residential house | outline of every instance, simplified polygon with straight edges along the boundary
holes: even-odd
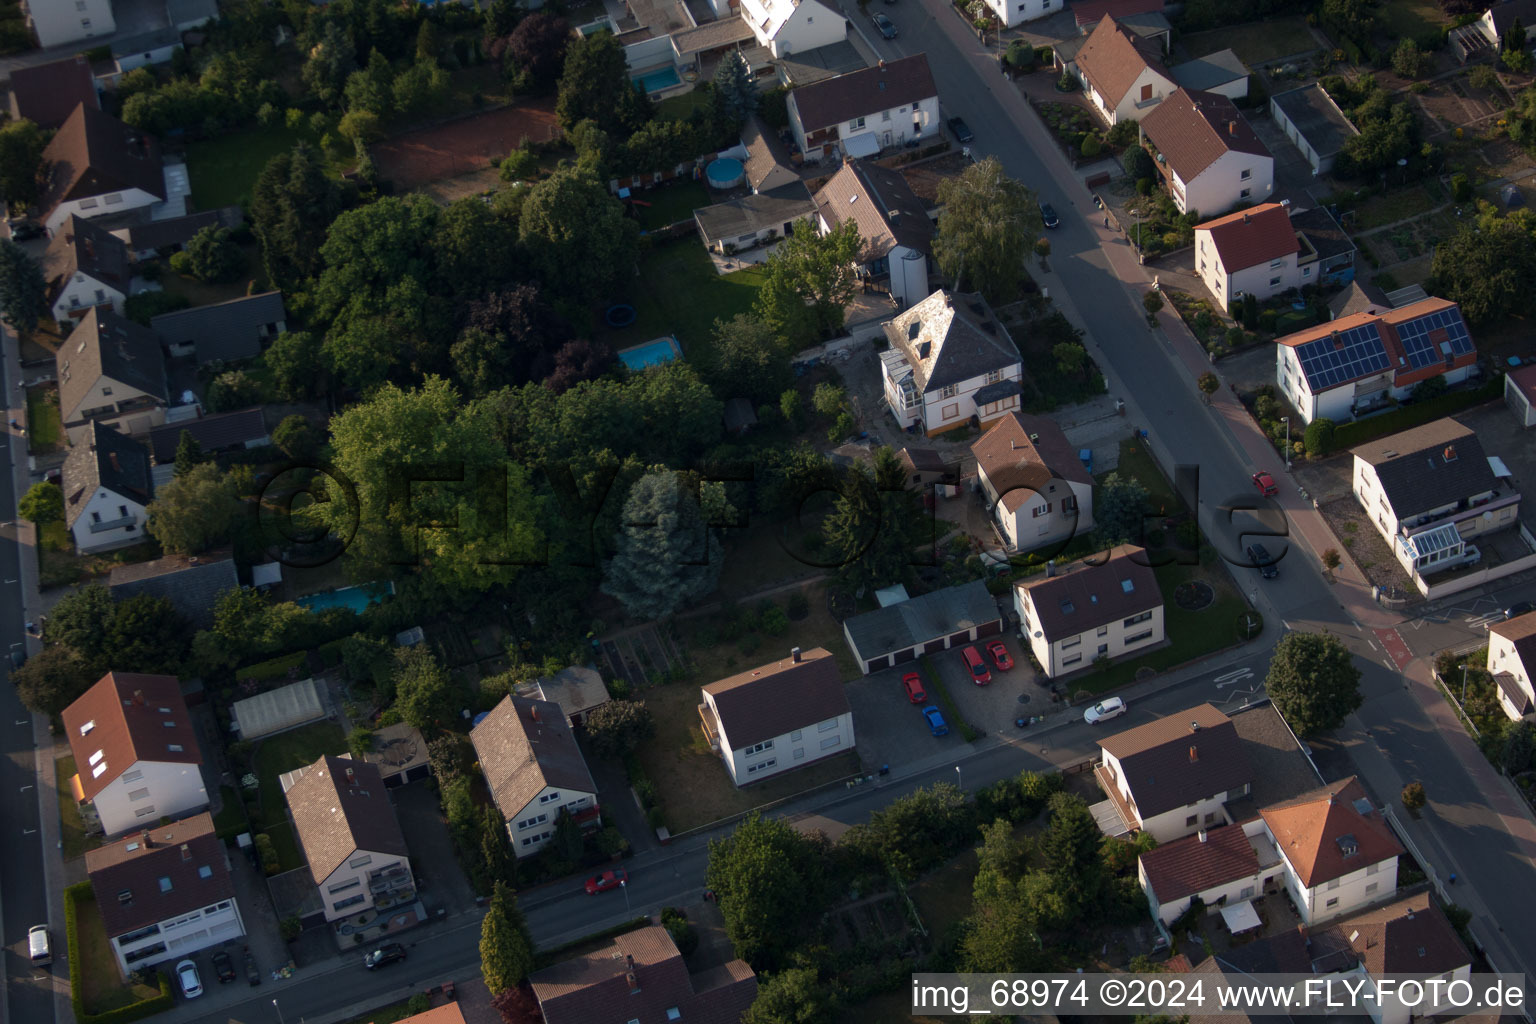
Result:
[[[758,44],[768,49],[775,58],[782,58],[844,41],[847,35],[847,21],[840,13],[817,0],[740,0],[740,14],[751,28]]]
[[[1477,549],[1468,545],[1468,540],[1517,525],[1521,495],[1499,477],[1508,475],[1500,460],[1487,457],[1476,433],[1453,418],[1448,417],[1352,448],[1354,460],[1352,490],[1360,505],[1407,571],[1418,577],[1469,561]]]
[[[214,605],[223,594],[241,588],[235,561],[226,554],[206,553],[200,556],[172,554],[144,562],[113,566],[107,584],[114,601],[142,595],[167,599],[195,630],[212,627]]]
[[[1407,398],[1418,383],[1441,376],[1448,386],[1465,381],[1474,370],[1478,356],[1458,306],[1449,300],[1431,297],[1393,309],[1353,314],[1276,339],[1277,385],[1284,398],[1298,410],[1303,424],[1321,416],[1340,423],[1392,401]]]
[[[1171,76],[1180,89],[1216,94],[1234,101],[1244,99],[1248,96],[1249,69],[1231,48],[1220,51],[1179,64],[1170,69]]]
[[[1259,812],[1286,865],[1284,881],[1303,923],[1309,925],[1343,915],[1389,898],[1397,889],[1397,860],[1404,850],[1356,778],[1352,776],[1291,801],[1264,808]]]
[[[853,716],[833,654],[820,647],[803,653],[798,646],[784,659],[702,686],[702,702],[698,707],[704,732],[738,787],[855,749]]]
[[[976,461],[979,481],[994,523],[1009,552],[1027,552],[1051,545],[1061,546],[1093,529],[1093,479],[1055,420],[1013,412],[997,420],[980,439],[971,445],[971,452]]]
[[[114,35],[117,29],[110,0],[21,0],[20,7],[24,14],[27,27],[35,34],[40,48],[47,49],[89,39]]]
[[[669,932],[662,926],[650,925],[615,936],[607,945],[540,970],[528,978],[546,1024],[624,1024],[678,1021],[723,1024],[738,1022],[755,999],[758,987],[755,974],[743,960],[736,959],[691,975]]]
[[[1140,125],[1143,135],[1157,150],[1156,164],[1180,212],[1220,213],[1240,203],[1263,202],[1273,189],[1273,157],[1228,97],[1180,88],[1146,114]]]
[[[386,918],[417,901],[408,848],[378,766],[346,757],[324,756],[311,765],[285,776],[285,796],[294,824],[294,830],[307,861],[311,878],[323,896],[325,922],[334,922],[373,909]]]
[[[899,172],[862,160],[849,159],[814,196],[818,228],[823,235],[851,221],[856,225],[864,246],[858,258],[858,274],[863,280],[888,282],[891,296],[902,307],[913,305],[930,294],[928,269],[935,230],[925,207]]]
[[[1536,363],[1509,369],[1505,377],[1504,399],[1520,426],[1526,428],[1536,426]]]
[[[72,214],[50,241],[42,260],[43,273],[47,288],[46,300],[56,322],[85,317],[91,310],[100,307],[121,315],[129,289],[131,277],[127,249],[121,240],[88,220]]]
[[[953,479],[957,475],[954,468],[949,465],[937,450],[925,448],[915,448],[909,446],[901,449],[898,453],[898,460],[908,474],[908,485],[916,489],[924,490],[933,484]]]
[[[1075,55],[1076,72],[1094,109],[1111,125],[1128,118],[1141,120],[1157,105],[1178,88],[1162,67],[1162,53],[1160,45],[1121,26],[1113,16],[1104,16]]]
[[[558,704],[508,695],[471,731],[470,737],[492,798],[505,820],[514,853],[520,858],[537,853],[553,835],[560,811],[567,811],[583,828],[601,825],[596,788],[563,709]]]
[[[920,430],[931,436],[965,425],[986,425],[1020,408],[1023,371],[1020,355],[1008,332],[979,293],[952,293],[942,288],[882,325],[890,347],[880,354],[883,391],[892,414],[903,429]]]
[[[1318,83],[1313,84],[1271,96],[1270,110],[1276,124],[1300,151],[1316,175],[1329,173],[1337,156],[1347,141],[1360,133],[1337,104]]]
[[[60,417],[71,444],[79,444],[88,437],[90,422],[99,421],[136,437],[165,422],[168,393],[164,355],[153,331],[99,307],[84,316],[56,351]]]
[[[109,672],[63,711],[61,718],[79,772],[70,782],[84,819],[111,836],[158,822],[162,817],[175,818],[204,809],[209,801],[201,771],[202,759],[196,733],[175,676]]]
[[[552,676],[543,677],[519,687],[518,695],[558,705],[572,726],[579,726],[592,711],[609,702],[610,696],[607,687],[598,671],[590,666],[568,666]]]
[[[1066,7],[1066,0],[984,0],[986,6],[996,19],[1000,28],[1012,28],[1025,22],[1035,20],[1058,12]]]
[[[1164,14],[1165,0],[1074,0],[1071,9],[1076,29],[1080,35],[1090,35],[1101,20],[1107,17],[1113,18],[1128,28],[1135,30],[1160,24],[1162,32],[1162,45],[1166,49],[1168,42],[1166,35],[1171,29]]]
[[[790,91],[787,102],[791,131],[806,160],[815,162],[826,156],[872,156],[884,149],[936,137],[940,127],[938,94],[926,56],[920,53],[805,85]]]
[[[1529,612],[1513,619],[1490,623],[1486,669],[1493,677],[1499,693],[1500,706],[1512,720],[1520,720],[1536,709],[1536,663],[1536,612]]]
[[[263,344],[286,331],[286,316],[281,291],[269,291],[222,302],[165,313],[151,318],[150,326],[173,356],[195,354],[199,366],[220,362],[233,362],[254,358],[260,354]]]
[[[143,831],[85,853],[86,869],[99,913],[122,976],[243,937],[246,933],[224,844],[217,836],[211,814],[204,812],[174,823],[151,822]]]
[[[168,195],[158,139],[130,126],[83,102],[70,114],[43,152],[44,182],[38,207],[49,232],[55,234],[72,214],[87,218],[119,213],[165,201]]]
[[[441,1005],[401,1019],[397,1024],[466,1024],[466,1020],[457,1001],[450,1001]]]
[[[29,119],[44,129],[55,129],[61,126],[77,106],[81,104],[100,110],[99,94],[90,64],[82,53],[71,57],[32,66],[15,68],[10,73],[10,111],[13,119]]]
[[[921,656],[1001,634],[1003,623],[995,601],[981,580],[941,589],[847,618],[844,622],[844,636],[864,675],[912,661]]]
[[[754,113],[744,121],[740,136],[741,145],[747,153],[744,169],[747,183],[755,193],[770,192],[787,185],[800,183],[801,179],[793,164],[793,159],[775,133],[764,123],[760,114]]]
[[[1217,825],[1160,845],[1138,858],[1138,881],[1148,900],[1152,917],[1166,928],[1183,916],[1197,898],[1208,908],[1235,906],[1284,887],[1285,865],[1261,818],[1238,823]]]
[[[183,47],[182,32],[172,25],[114,40],[111,48],[114,64],[114,78],[138,68],[171,63],[176,50]]]
[[[1251,793],[1255,775],[1233,720],[1207,702],[1182,712],[1175,712],[1150,723],[1114,734],[1100,741],[1101,759],[1094,772],[1130,830],[1149,832],[1161,845],[1231,821],[1224,806]]]
[[[1278,203],[1266,203],[1253,209],[1241,211],[1195,225],[1196,262],[1201,278],[1222,309],[1228,309],[1248,293],[1262,301],[1302,285],[1298,256],[1301,246],[1285,207]]]
[[[1165,640],[1163,598],[1143,548],[1123,544],[1069,565],[1050,567],[1045,577],[1015,584],[1014,601],[1028,645],[1046,676],[1053,678],[1086,668],[1100,657],[1112,659],[1154,647]]]
[[[1330,320],[1338,320],[1356,313],[1375,313],[1392,309],[1393,305],[1382,290],[1371,282],[1365,282],[1355,279],[1329,301]]]
[[[712,252],[729,255],[789,236],[797,226],[810,222],[816,216],[816,205],[805,185],[797,180],[790,184],[767,191],[758,192],[695,210],[693,218],[704,245]]]
[[[264,447],[271,443],[262,408],[255,407],[248,409],[197,417],[155,427],[149,432],[148,440],[154,463],[155,482],[158,487],[169,481],[174,474],[175,454],[184,433],[194,438],[205,455],[242,451]]]
[[[1353,282],[1356,246],[1330,211],[1323,207],[1299,211],[1289,207],[1291,226],[1296,232],[1302,248],[1297,258],[1303,284],[1316,284],[1329,287],[1335,287]]]
[[[1472,958],[1453,927],[1427,891],[1423,890],[1390,903],[1368,909],[1330,925],[1325,936],[1314,929],[1312,945],[1346,949],[1353,954],[1357,972],[1376,980],[1389,976],[1429,976],[1453,984],[1470,982]],[[1463,1015],[1463,1009],[1452,1004],[1443,988],[1426,988],[1427,1000],[1406,1006],[1399,990],[1384,990],[1379,1004],[1367,1004],[1367,1014],[1375,1024],[1409,1024],[1410,1020],[1427,1019],[1441,1014],[1453,1018]]]
[[[158,220],[143,221],[115,228],[112,233],[126,243],[130,258],[136,262],[154,259],[163,254],[181,250],[193,237],[205,228],[235,228],[244,224],[244,214],[239,206],[230,206],[218,209]]]
[[[139,543],[145,539],[146,511],[155,491],[147,450],[106,423],[91,420],[83,429],[84,436],[67,454],[61,473],[66,528],[70,530],[78,554],[91,554]]]
[[[1507,36],[1517,20],[1526,30],[1536,26],[1536,0],[1496,0],[1481,16],[1470,24],[1453,27],[1447,36],[1453,50],[1461,64],[1474,59],[1495,58],[1505,49]]]

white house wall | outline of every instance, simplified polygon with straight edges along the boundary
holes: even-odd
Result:
[[[815,0],[800,0],[794,11],[771,40],[759,35],[759,42],[768,47],[776,59],[845,41],[847,34],[847,22],[843,16]]]
[[[325,906],[324,913],[328,922],[358,914],[374,906],[374,897],[369,885],[369,875],[400,865],[410,875],[410,865],[407,859],[396,855],[357,850],[337,867],[318,889]],[[363,900],[352,903],[345,902],[361,895]]]
[[[1059,478],[1053,480],[1058,492],[1039,495],[1031,489],[1017,508],[1010,512],[1001,504],[1001,496],[985,471],[978,472],[989,504],[995,507],[994,519],[1005,538],[1011,551],[1024,553],[1062,542],[1091,531],[1093,527],[1092,486]],[[1075,498],[1078,511],[1075,516],[1064,512],[1062,498],[1068,495]],[[1050,511],[1036,517],[1035,511],[1041,504],[1049,504]]]
[[[1034,652],[1046,675],[1052,678],[1089,667],[1100,654],[1099,646],[1107,648],[1102,654],[1112,659],[1146,649],[1162,641],[1165,635],[1164,614],[1162,604],[1128,619],[1118,619],[1104,626],[1092,628],[1081,633],[1055,639],[1033,637],[1038,630],[1038,615],[1031,599],[1026,600],[1020,596],[1029,592],[1015,589],[1015,603]],[[1148,618],[1138,621],[1131,621],[1143,614],[1149,614]]]
[[[1518,654],[1512,641],[1495,633],[1489,632],[1488,659],[1485,668],[1491,673],[1509,672],[1519,687],[1533,703],[1536,703],[1536,689],[1533,689],[1533,680],[1529,671]],[[1510,718],[1516,719],[1520,718],[1508,704],[1501,694],[1501,704]]]
[[[900,306],[909,307],[930,294],[926,255],[920,251],[897,245],[889,254],[890,282],[891,293]]]
[[[162,200],[148,192],[135,187],[117,192],[105,193],[101,195],[65,201],[59,204],[48,217],[45,224],[51,237],[56,233],[72,214],[87,218],[116,214],[157,203]]]
[[[106,835],[111,836],[157,824],[163,816],[175,819],[205,808],[209,803],[199,764],[140,761],[106,787],[92,801]],[[79,765],[83,783],[89,777],[91,765]]]
[[[547,786],[523,808],[507,820],[507,829],[515,855],[520,858],[536,854],[553,836],[559,811],[564,808],[574,815],[597,805],[596,793],[568,789],[562,790]]]
[[[1066,0],[985,0],[988,7],[1002,23],[1004,28],[1011,28],[1023,23],[1045,17],[1058,12],[1067,6]]]
[[[1286,875],[1288,888],[1304,922],[1309,925],[1333,919],[1379,902],[1395,893],[1397,885],[1397,860],[1396,855],[1376,864],[1363,866],[1358,870],[1335,881],[1304,890],[1288,860]]]
[[[1192,180],[1184,184],[1185,195],[1181,211],[1196,210],[1204,219],[1218,216],[1245,202],[1257,204],[1267,201],[1273,188],[1273,157],[1229,150]],[[1241,176],[1245,170],[1249,172],[1247,180]]]
[[[735,748],[721,723],[721,742],[723,758],[735,785],[743,786],[855,748],[855,737],[851,711],[829,719],[780,735],[749,748]],[[705,693],[717,723],[720,719],[711,694]]]
[[[246,935],[237,900],[232,898],[158,923],[148,935],[142,929],[126,934],[136,936],[128,943],[114,937],[112,944],[119,968],[123,975],[160,963],[187,957],[196,952]]]
[[[1266,882],[1280,874],[1282,869],[1277,865],[1248,876],[1213,886],[1201,892],[1162,904],[1157,902],[1144,869],[1138,860],[1138,878],[1143,892],[1147,895],[1152,914],[1166,926],[1170,926],[1189,910],[1195,896],[1199,896],[1209,912],[1215,912],[1221,906],[1229,906],[1262,895]]]
[[[97,306],[110,306],[114,313],[122,314],[125,297],[123,293],[78,271],[64,287],[51,309],[55,320],[68,320],[72,315],[80,315]]]
[[[41,47],[50,48],[88,39],[110,36],[117,31],[111,4],[105,0],[26,0],[25,7]]]
[[[860,135],[874,135],[882,148],[902,145],[911,140],[919,140],[936,137],[939,131],[939,103],[936,95],[917,102],[866,114],[852,121],[845,122],[838,126],[839,137],[846,149],[848,140]],[[803,145],[806,129],[802,124],[796,132],[797,138]]]

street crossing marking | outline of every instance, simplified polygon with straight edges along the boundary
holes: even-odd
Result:
[[[1214,678],[1218,689],[1226,688],[1253,676],[1253,670],[1248,668],[1237,668]]]

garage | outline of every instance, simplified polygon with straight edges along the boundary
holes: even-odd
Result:
[[[1536,426],[1536,365],[1525,365],[1508,371],[1505,378],[1505,397],[1506,403],[1520,425],[1526,428]],[[1515,363],[1513,357],[1510,362]]]
[[[874,611],[851,617],[844,622],[845,638],[865,675],[931,653],[972,642],[980,637],[1001,633],[1002,621],[995,600],[980,580],[889,604]]]

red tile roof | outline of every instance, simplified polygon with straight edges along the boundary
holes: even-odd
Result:
[[[205,812],[185,820],[148,829],[86,853],[86,867],[108,937],[120,935],[236,896],[223,845],[216,835],[210,814]]]
[[[1157,44],[1137,36],[1118,25],[1113,17],[1103,17],[1078,52],[1075,61],[1082,74],[1111,107],[1117,106],[1144,70],[1151,68],[1166,79],[1161,70],[1161,56]]]
[[[1061,429],[1052,419],[1013,412],[1000,419],[970,447],[979,467],[999,493],[999,499],[1006,510],[1013,512],[1034,493],[1045,494],[1052,481],[1060,479],[1092,486],[1093,480]]]
[[[1440,975],[1470,964],[1472,959],[1444,914],[1435,906],[1428,892],[1422,892],[1338,921],[1332,927],[1360,956],[1368,972],[1374,976],[1389,974]]]
[[[1281,851],[1304,886],[1310,889],[1403,853],[1402,848],[1354,775],[1293,800],[1259,811]]]
[[[822,647],[802,652],[798,662],[789,657],[707,685],[702,690],[711,695],[727,740],[735,750],[849,713],[850,707],[834,656]]]
[[[1536,408],[1536,364],[1529,364],[1508,370],[1506,378],[1525,398],[1527,402]]]
[[[1241,152],[1270,159],[1270,153],[1229,98],[1219,94],[1180,88],[1159,104],[1141,120],[1142,130],[1183,182],[1191,182],[1227,152]]]
[[[1159,903],[1165,904],[1204,892],[1216,886],[1257,875],[1261,869],[1260,861],[1242,826],[1233,824],[1207,830],[1204,842],[1199,835],[1189,836],[1159,846],[1140,856],[1140,864]]]
[[[1142,820],[1224,792],[1240,791],[1253,782],[1255,776],[1243,748],[1243,744],[1230,718],[1208,702],[1100,740],[1101,749],[1116,759]]]
[[[64,122],[78,105],[83,104],[100,109],[99,97],[90,65],[82,54],[59,60],[26,68],[15,68],[10,75],[11,107],[13,116],[30,120],[47,129],[56,128]]]
[[[1287,208],[1277,203],[1266,203],[1248,210],[1240,211],[1196,225],[1195,231],[1208,231],[1226,273],[1230,275],[1299,252],[1300,244],[1290,220]]]
[[[63,712],[62,719],[75,759],[85,799],[91,800],[137,762],[202,764],[200,749],[176,676],[109,672]]]
[[[1510,620],[1493,623],[1488,627],[1491,634],[1497,635],[1511,642],[1528,675],[1536,675],[1536,612],[1530,612]]]

